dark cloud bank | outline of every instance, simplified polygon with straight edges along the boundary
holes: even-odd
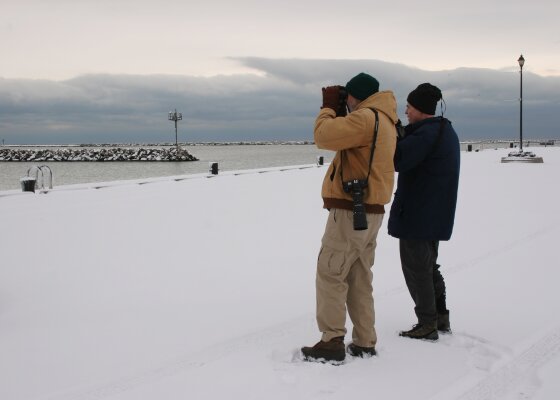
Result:
[[[174,108],[183,113],[183,120],[179,124],[179,141],[266,140],[312,140],[313,123],[321,102],[320,87],[333,84],[345,84],[349,78],[363,70],[379,78],[382,90],[389,89],[395,91],[401,119],[406,120],[404,113],[407,94],[421,82],[430,82],[442,88],[447,105],[446,116],[451,119],[462,140],[489,138],[517,138],[519,130],[519,73],[480,69],[461,69],[431,72],[379,61],[318,60],[242,58],[237,60],[249,67],[262,72],[263,76],[245,75],[202,77],[158,75],[143,76],[123,75],[87,75],[64,81],[0,79],[0,138],[7,144],[24,144],[156,142],[174,142],[174,124],[167,120],[167,112]],[[560,132],[552,120],[560,105],[560,77],[544,77],[524,72],[524,138],[560,138]]]

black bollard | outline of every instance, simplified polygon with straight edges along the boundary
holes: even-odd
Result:
[[[214,175],[218,175],[218,163],[216,162],[211,162],[209,163],[210,167],[209,172]]]
[[[28,177],[25,177],[20,179],[21,186],[23,192],[35,192],[36,179]]]
[[[320,166],[324,165],[324,157],[322,156],[318,156],[317,159],[317,165]]]
[[[467,150],[468,152],[472,152],[472,144],[468,144],[467,146]]]

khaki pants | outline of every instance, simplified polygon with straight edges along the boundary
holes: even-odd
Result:
[[[316,280],[317,320],[319,330],[323,332],[322,341],[328,341],[335,337],[345,336],[346,332],[345,323],[347,310],[353,325],[352,339],[354,344],[364,347],[374,347],[377,340],[374,324],[375,320],[372,280],[373,276],[371,269],[373,265],[377,234],[380,228],[383,218],[383,214],[367,214],[368,229],[363,231],[354,231],[353,226],[353,216],[352,211],[340,209],[331,209],[323,238],[318,260]]]

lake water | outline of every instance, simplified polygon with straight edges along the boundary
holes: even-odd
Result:
[[[209,162],[218,162],[220,171],[249,169],[282,166],[309,164],[315,164],[318,156],[323,156],[326,163],[331,161],[335,153],[328,151],[320,150],[314,145],[198,145],[183,147],[201,161],[183,162],[0,162],[0,190],[21,189],[20,178],[26,176],[29,168],[35,165],[46,165],[52,170],[53,178],[53,186],[84,183],[183,175],[209,172]]]
[[[318,156],[323,156],[325,163],[331,162],[334,152],[317,149],[315,145],[305,145],[301,144],[283,145],[199,145],[183,146],[201,161],[187,162],[0,162],[0,191],[4,190],[21,189],[20,178],[26,176],[29,168],[35,165],[48,165],[53,174],[53,186],[97,182],[101,182],[194,174],[208,172],[210,162],[218,162],[220,171],[239,170],[282,166],[311,164],[315,164]],[[510,142],[495,143],[491,142],[476,142],[474,143],[461,143],[461,150],[466,151],[469,145],[472,151],[477,151],[510,147]]]

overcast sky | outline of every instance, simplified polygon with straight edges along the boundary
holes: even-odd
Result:
[[[471,0],[467,1],[403,0],[397,2],[313,0],[268,1],[264,0],[167,0],[2,0],[0,16],[0,53],[2,57],[1,77],[10,78],[68,79],[86,73],[213,75],[221,73],[232,74],[246,69],[226,58],[248,56],[276,58],[374,59],[394,62],[429,70],[437,70],[467,67],[500,69],[516,67],[516,59],[522,52],[528,61],[526,70],[545,75],[560,75],[560,30],[558,26],[560,2],[556,0]]]
[[[157,140],[169,127],[160,124],[161,114],[176,106],[187,118],[182,123],[194,139],[306,138],[320,103],[320,85],[343,83],[362,70],[385,79],[381,86],[396,91],[400,103],[417,84],[427,80],[447,90],[449,118],[453,116],[468,137],[480,131],[480,137],[494,133],[506,134],[515,127],[519,92],[517,59],[522,52],[526,59],[527,97],[527,114],[534,108],[541,137],[558,135],[546,110],[557,110],[560,74],[560,30],[557,26],[560,2],[548,0],[521,1],[509,0],[454,2],[405,0],[395,3],[381,3],[368,0],[346,2],[323,0],[271,2],[260,0],[217,1],[75,0],[0,0],[0,137],[8,142],[111,141]],[[399,112],[404,119],[404,104],[399,104]]]

